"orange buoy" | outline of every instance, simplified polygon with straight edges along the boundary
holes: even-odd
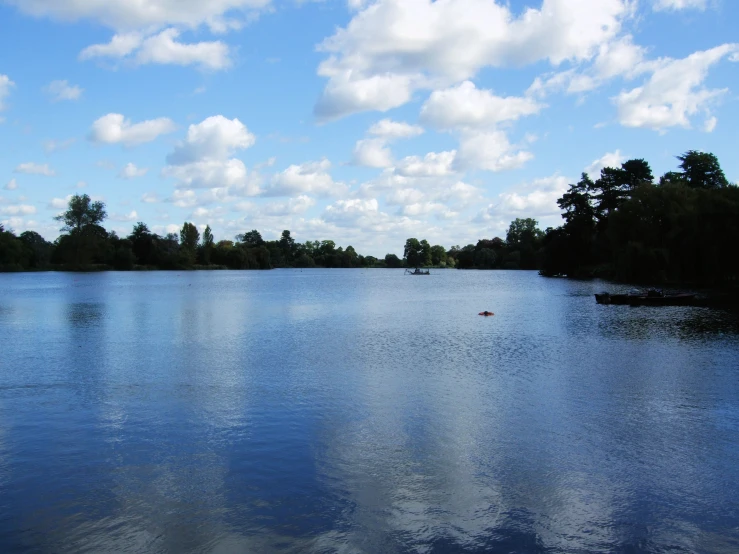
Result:
[[[484,312],[481,312],[477,315],[484,316],[492,316],[496,315],[492,312],[486,311],[482,311]]]

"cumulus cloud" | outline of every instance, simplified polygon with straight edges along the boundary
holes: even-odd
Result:
[[[621,165],[626,159],[618,149],[616,151],[607,153],[600,158],[595,160],[583,170],[592,178],[596,180],[599,176],[602,169],[607,167],[616,168],[620,167]]]
[[[373,124],[367,132],[372,138],[360,139],[355,146],[352,163],[362,166],[380,168],[386,168],[393,165],[393,156],[387,144],[399,139],[406,139],[418,136],[425,131],[422,127],[402,122],[398,122],[388,119],[384,119]]]
[[[263,8],[269,4],[271,0],[209,0],[205,2],[201,0],[148,0],[144,2],[127,0],[5,0],[29,15],[69,21],[88,19],[118,30],[134,30],[177,25],[193,28],[206,23],[213,31],[221,31],[240,26],[240,19],[236,18],[246,10]]]
[[[317,162],[308,162],[297,165],[293,164],[283,171],[274,175],[264,193],[265,196],[291,196],[295,194],[310,194],[323,197],[343,195],[347,190],[346,184],[334,181],[329,172],[331,165],[330,161],[325,158]]]
[[[283,202],[273,202],[264,205],[260,211],[263,215],[280,217],[284,216],[304,213],[310,208],[315,205],[316,201],[312,198],[306,195],[300,195]]]
[[[564,177],[556,175],[513,186],[499,195],[495,201],[479,212],[476,218],[477,222],[501,221],[510,221],[518,217],[530,217],[556,224],[559,220],[560,210],[556,201],[568,190],[568,180]]]
[[[545,60],[557,66],[565,60],[576,61],[591,59],[597,52],[598,46],[614,38],[620,32],[622,20],[631,14],[631,3],[626,0],[544,0],[540,9],[529,8],[516,18],[506,4],[488,0],[378,0],[368,4],[357,2],[354,6],[358,11],[347,26],[322,42],[318,49],[329,56],[319,65],[318,74],[329,79],[315,109],[319,119],[331,119],[366,110],[385,111],[409,102],[414,90],[422,88],[441,88],[471,78],[483,67],[518,66]]]
[[[128,180],[137,178],[145,176],[148,172],[148,168],[138,168],[134,163],[128,163],[120,172],[117,177]]]
[[[381,138],[388,139],[398,139],[415,137],[423,134],[424,130],[421,126],[409,124],[405,122],[399,122],[388,119],[382,119],[371,126],[368,131],[368,134]]]
[[[704,112],[710,116],[709,110],[714,100],[726,93],[728,89],[708,89],[702,86],[711,66],[719,62],[723,58],[739,51],[739,44],[725,44],[708,50],[696,52],[683,59],[674,59],[666,58],[659,61],[657,67],[644,85],[619,94],[614,100],[618,110],[618,120],[623,126],[647,128],[661,131],[670,127],[678,126],[687,128],[691,127],[690,118],[699,112]]]
[[[94,122],[89,136],[90,140],[97,143],[112,144],[120,143],[126,146],[134,146],[153,141],[160,135],[173,132],[177,127],[170,118],[159,118],[134,124],[122,114],[110,113],[100,118]]]
[[[78,57],[82,60],[102,58],[127,59],[136,65],[153,64],[168,64],[185,66],[196,65],[208,70],[220,70],[228,68],[231,64],[230,51],[228,45],[221,41],[189,43],[184,43],[177,40],[181,33],[176,28],[168,28],[157,34],[147,37],[140,33],[136,32],[115,35],[109,43],[92,45],[84,49]]]
[[[157,203],[160,201],[158,195],[155,193],[148,193],[148,192],[143,194],[140,200],[144,203]]]
[[[600,45],[592,64],[585,68],[574,68],[559,72],[537,77],[527,91],[528,96],[544,97],[549,94],[563,91],[569,94],[582,94],[593,90],[602,86],[610,80],[619,77],[631,79],[655,69],[655,62],[646,60],[647,50],[643,47],[634,43],[632,35],[627,35]]]
[[[444,151],[438,153],[432,152],[427,154],[422,158],[418,156],[409,156],[404,158],[397,163],[395,167],[395,171],[398,175],[406,177],[434,177],[447,176],[454,173],[453,165],[455,161],[457,153],[456,151]]]
[[[14,171],[17,173],[33,174],[37,175],[50,176],[55,176],[55,171],[50,168],[48,164],[39,164],[32,162],[27,163],[23,163],[17,166]]]
[[[256,138],[239,119],[230,120],[222,115],[216,115],[208,118],[198,124],[189,125],[186,139],[178,144],[167,158],[168,165],[163,169],[163,176],[177,179],[179,189],[206,188],[210,189],[223,188],[238,196],[249,196],[259,194],[259,176],[249,173],[244,163],[239,159],[232,157],[237,150],[247,149],[255,143]]]
[[[49,203],[48,207],[52,209],[59,210],[65,209],[68,207],[68,203],[72,196],[70,194],[65,198],[53,198]]]
[[[170,165],[181,165],[205,159],[224,159],[229,157],[237,150],[246,149],[252,146],[256,142],[256,138],[238,118],[230,120],[222,115],[209,117],[200,123],[190,125],[185,141],[178,144],[173,153],[168,156],[167,160]]]
[[[495,96],[491,91],[477,89],[474,83],[470,81],[465,81],[458,85],[447,89],[434,91],[421,108],[421,121],[440,129],[488,128],[507,121],[514,121],[522,117],[538,113],[544,106],[529,97],[503,97]]]
[[[3,188],[6,190],[15,190],[19,187],[18,186],[16,179],[11,179]]]
[[[356,165],[368,167],[381,168],[390,167],[393,163],[392,154],[390,150],[387,146],[387,141],[382,138],[375,138],[373,139],[362,139],[357,142],[354,149],[352,162]]]
[[[472,132],[463,134],[457,155],[454,161],[455,167],[460,170],[478,169],[496,172],[520,168],[527,162],[533,159],[533,154],[527,151],[519,149],[510,143],[505,133],[501,131],[493,131],[489,132]]]
[[[53,102],[75,100],[79,99],[83,93],[83,89],[81,87],[74,85],[70,85],[67,80],[55,80],[45,87],[43,92],[47,93]]]
[[[6,75],[0,74],[0,111],[4,110],[6,107],[4,103],[5,98],[9,97],[10,89],[16,84]]]
[[[695,9],[704,10],[707,5],[707,0],[653,0],[653,9],[657,11],[666,10],[671,10],[675,11],[685,9]]]

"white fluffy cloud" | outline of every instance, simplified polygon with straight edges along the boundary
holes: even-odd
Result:
[[[45,87],[44,90],[49,96],[53,102],[69,100],[76,100],[80,98],[83,92],[82,88],[76,85],[70,85],[67,80],[55,80]]]
[[[620,93],[614,100],[618,110],[618,119],[621,124],[628,127],[639,127],[660,130],[676,126],[689,128],[691,124],[690,118],[700,112],[706,113],[709,122],[713,121],[710,115],[710,108],[714,100],[726,93],[728,89],[708,89],[702,86],[710,67],[739,49],[738,44],[726,44],[704,51],[698,51],[683,59],[661,59],[647,82],[642,86]]]
[[[50,168],[48,164],[39,164],[32,162],[27,163],[23,163],[17,166],[14,171],[17,173],[33,174],[37,175],[50,176],[55,176],[55,171]]]
[[[163,176],[176,179],[178,188],[193,189],[214,189],[224,187],[230,189],[235,193],[239,190],[239,194],[249,196],[259,194],[259,181],[249,173],[244,163],[240,159],[233,159],[224,160],[206,159],[182,165],[170,165],[164,168],[162,172]]]
[[[358,3],[354,7],[363,9],[354,15],[349,24],[324,41],[318,48],[330,56],[319,66],[318,74],[330,79],[316,106],[315,113],[320,119],[330,119],[365,110],[383,111],[402,105],[410,99],[414,90],[421,88],[440,88],[470,78],[485,66],[501,67],[526,64],[546,60],[555,65],[567,60],[579,61],[592,58],[600,45],[612,39],[620,30],[622,20],[630,14],[631,3],[626,0],[544,0],[540,9],[529,8],[516,18],[507,5],[490,0],[378,0],[368,4]]]
[[[707,4],[707,0],[653,0],[653,9],[658,11],[663,10],[670,10],[695,9],[704,10]]]
[[[198,124],[193,124],[189,126],[186,140],[178,144],[173,153],[168,156],[167,160],[170,165],[181,165],[205,159],[218,160],[226,159],[237,150],[246,149],[254,145],[256,138],[238,118],[230,120],[222,115],[210,116]]]
[[[150,64],[197,65],[209,70],[221,70],[227,68],[231,65],[230,52],[228,45],[221,41],[189,43],[178,42],[180,31],[174,28],[168,28],[157,34],[147,37],[140,33],[136,32],[115,35],[109,43],[92,45],[84,49],[79,56],[81,60],[86,60],[103,57],[129,60],[136,65]]]
[[[153,141],[160,135],[173,132],[177,127],[170,118],[159,118],[134,124],[122,114],[111,113],[100,118],[94,122],[89,136],[90,140],[97,143],[114,144],[120,143],[126,146],[134,146]]]
[[[532,217],[553,225],[559,224],[560,210],[556,201],[568,190],[568,180],[564,177],[555,175],[555,176],[538,179],[512,187],[498,195],[497,199],[480,212],[477,217],[477,221],[494,221],[509,222],[517,217]]]
[[[352,161],[356,165],[379,168],[387,168],[393,165],[393,157],[388,144],[396,140],[412,138],[420,135],[425,131],[421,126],[384,119],[373,124],[367,132],[372,138],[361,139],[356,143]]]
[[[495,96],[491,91],[477,89],[474,83],[470,81],[465,81],[458,85],[447,89],[434,91],[421,108],[421,121],[440,129],[481,128],[493,127],[500,123],[508,121],[514,121],[522,117],[538,113],[544,106],[529,97],[503,97]]]
[[[329,172],[331,165],[330,161],[325,158],[317,162],[309,162],[297,165],[293,164],[283,171],[274,175],[271,180],[269,186],[264,192],[264,196],[291,196],[295,194],[310,194],[323,197],[343,195],[347,190],[346,184],[334,181]]]
[[[90,19],[111,28],[121,30],[130,30],[177,25],[194,28],[204,23],[217,32],[240,25],[238,17],[246,10],[262,8],[269,4],[271,0],[134,0],[6,0],[6,3],[17,6],[21,11],[34,16],[44,16],[62,20]]]
[[[371,126],[368,131],[368,134],[381,138],[388,139],[398,139],[415,137],[423,134],[424,130],[421,126],[409,124],[405,122],[398,122],[388,119],[382,119]]]
[[[593,179],[599,178],[601,170],[606,167],[617,168],[627,159],[621,153],[618,149],[616,151],[607,153],[600,158],[593,161],[584,171]]]
[[[353,154],[353,164],[361,166],[379,168],[384,168],[392,166],[393,162],[391,150],[387,147],[387,142],[384,138],[360,139],[356,144]]]
[[[67,208],[69,200],[72,197],[69,195],[65,198],[53,198],[49,203],[48,207],[57,210],[61,210]]]
[[[453,165],[455,161],[457,153],[456,151],[445,151],[437,153],[432,152],[427,154],[422,158],[418,156],[408,156],[399,161],[395,167],[395,171],[398,175],[406,177],[440,177],[450,175],[454,173]]]
[[[16,84],[6,75],[0,74],[0,111],[5,110],[4,100],[10,95],[10,89]]]
[[[255,143],[256,138],[239,119],[230,120],[222,115],[216,115],[208,118],[197,124],[190,125],[185,140],[179,143],[167,158],[168,165],[163,169],[163,176],[178,179],[178,188],[191,189],[195,188],[224,189],[231,194],[242,196],[251,196],[259,193],[259,177],[249,172],[244,163],[239,159],[232,157],[237,150],[247,149]]]
[[[11,179],[3,188],[6,190],[15,190],[19,187],[18,186],[16,179]]]
[[[454,163],[456,168],[460,170],[479,169],[495,172],[520,168],[527,162],[533,159],[533,154],[527,151],[519,149],[510,143],[505,133],[501,131],[491,131],[489,132],[478,132],[464,133],[461,139],[459,149]]]
[[[536,78],[527,91],[528,95],[542,97],[554,92],[564,91],[570,94],[580,94],[596,89],[612,79],[619,77],[631,79],[655,69],[655,62],[645,60],[647,52],[644,47],[634,44],[632,35],[627,35],[600,45],[597,53],[591,65],[582,71],[574,68]]]
[[[123,179],[129,180],[145,176],[148,172],[148,168],[139,168],[133,163],[128,163],[120,172],[118,176]]]
[[[283,202],[274,202],[264,205],[260,211],[261,214],[268,216],[280,217],[289,215],[302,214],[304,213],[316,203],[314,199],[306,195],[300,195]]]

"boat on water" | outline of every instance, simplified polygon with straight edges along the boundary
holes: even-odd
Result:
[[[430,271],[428,269],[424,270],[418,268],[414,268],[416,269],[412,271],[409,269],[405,269],[405,274],[410,275],[430,275]]]
[[[666,293],[657,289],[650,289],[646,291],[634,291],[624,294],[596,293],[595,296],[597,304],[607,304],[637,306],[685,306],[694,304],[696,295],[692,293]]]

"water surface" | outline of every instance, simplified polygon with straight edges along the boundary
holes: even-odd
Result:
[[[541,278],[533,272],[436,271],[429,277],[404,276],[401,270],[277,270],[269,272],[184,272],[0,275],[0,552],[568,552],[737,552],[739,545],[739,324],[732,314],[693,307],[641,308],[596,305],[593,295],[608,284]],[[496,312],[490,319],[477,316],[482,309]]]

